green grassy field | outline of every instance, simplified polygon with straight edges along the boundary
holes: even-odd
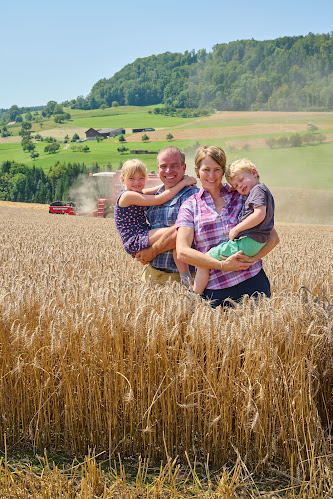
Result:
[[[329,133],[333,131],[333,113],[233,113],[229,112],[207,118],[192,119],[148,114],[149,108],[123,106],[123,107],[87,111],[70,110],[72,120],[62,125],[56,125],[53,120],[43,122],[42,127],[37,123],[33,123],[34,134],[41,131],[45,135],[55,135],[66,132],[71,138],[71,131],[80,130],[80,137],[84,138],[84,130],[90,127],[97,128],[123,127],[127,129],[142,126],[156,128],[165,127],[166,131],[160,132],[160,137],[164,139],[146,143],[140,142],[128,142],[124,144],[130,149],[160,150],[170,143],[184,150],[196,143],[217,145],[226,149],[229,162],[244,156],[249,157],[258,167],[263,181],[271,186],[327,190],[333,190],[333,174],[332,169],[333,143],[328,140],[321,145],[305,146],[294,148],[284,148],[252,147],[248,150],[242,150],[240,145],[234,150],[230,150],[230,142],[239,141],[245,143],[254,139],[263,139],[281,134],[265,134],[265,125],[278,124],[282,125],[299,124],[306,126],[307,121],[318,124],[321,133]],[[99,141],[88,141],[81,144],[70,144],[68,148],[64,149],[66,145],[61,141],[61,149],[55,154],[44,153],[45,142],[36,142],[36,151],[40,155],[34,162],[28,153],[23,152],[20,143],[11,143],[2,139],[0,146],[0,163],[8,159],[40,167],[46,171],[57,162],[84,162],[88,167],[98,163],[100,167],[110,165],[117,170],[121,164],[131,157],[130,153],[120,154],[116,149],[121,145],[116,138]],[[209,131],[205,131],[205,138],[166,141],[165,137],[169,130],[187,129],[187,138],[196,128],[248,126],[262,124],[262,132],[254,136],[249,127],[249,135],[229,137],[227,133],[220,138],[209,138]],[[156,157],[152,155],[139,155],[146,164],[149,170],[156,169]],[[89,145],[90,151],[86,153],[72,149],[73,145],[77,150],[80,145]],[[193,158],[188,153],[187,162],[190,170],[193,165]],[[20,126],[10,128],[12,132],[18,133]]]

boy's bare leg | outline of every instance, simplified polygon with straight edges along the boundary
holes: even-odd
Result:
[[[193,289],[194,292],[199,294],[203,293],[203,292],[206,287],[208,283],[209,279],[210,270],[205,268],[198,267],[197,270],[194,282]]]

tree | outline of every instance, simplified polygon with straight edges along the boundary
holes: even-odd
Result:
[[[127,152],[129,150],[128,148],[124,146],[121,146],[117,148],[117,151],[122,154],[123,153]]]
[[[142,135],[141,141],[142,140],[144,142],[149,140],[149,136],[146,134]]]
[[[313,132],[318,130],[318,126],[314,124],[310,123],[308,123],[307,127],[310,132]]]
[[[30,155],[30,156],[34,161],[38,156],[39,158],[39,153],[38,153],[34,151],[32,151]]]
[[[78,140],[80,140],[80,138],[78,134],[76,133],[75,133],[72,138],[71,141],[74,142]]]
[[[267,140],[266,138],[266,142],[265,140],[267,146],[272,149],[276,144],[276,139],[274,138],[268,138]]]
[[[296,134],[291,135],[289,139],[289,143],[291,147],[300,147],[302,144],[302,136],[301,138],[300,134],[296,133]]]
[[[58,114],[54,115],[54,122],[57,123],[63,123],[65,121],[65,117],[64,114]]]
[[[23,123],[22,121],[21,130],[30,130],[32,128],[32,124],[30,122],[26,121],[24,121]],[[20,135],[22,135],[21,132]]]
[[[323,134],[314,134],[315,140],[317,142],[321,144],[321,143],[325,142],[326,138],[327,137]]]
[[[2,132],[1,133],[1,137],[3,137],[4,138],[12,135],[10,131],[8,130],[6,126],[3,126]]]
[[[55,154],[60,148],[60,144],[55,142],[54,142],[52,143],[51,143],[46,146],[45,145],[44,152]]]
[[[119,107],[119,102],[117,101],[112,101],[112,107]]]
[[[120,135],[118,139],[119,142],[126,142],[126,139],[124,135]]]
[[[277,138],[277,143],[279,147],[287,147],[289,145],[289,141],[288,137],[284,136]]]
[[[166,140],[170,141],[171,140],[174,138],[172,134],[170,133],[168,133],[166,137]]]
[[[23,138],[21,142],[22,147],[24,151],[32,152],[35,148],[35,144],[29,139],[31,138]]]
[[[62,114],[64,113],[63,108],[64,107],[60,104],[56,104],[54,107],[53,112],[53,114]]]
[[[25,116],[25,120],[28,121],[32,121],[33,119],[32,113],[31,112],[27,112]]]
[[[12,105],[10,109],[9,110],[9,121],[18,121],[18,119],[20,116],[20,111],[17,105]]]

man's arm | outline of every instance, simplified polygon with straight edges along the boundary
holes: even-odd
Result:
[[[174,249],[176,246],[176,238],[177,234],[176,225],[172,225],[155,243],[153,243],[150,247],[143,249],[136,253],[135,258],[143,264],[147,264],[154,259],[157,255],[166,251]]]

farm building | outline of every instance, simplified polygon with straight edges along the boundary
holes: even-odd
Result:
[[[132,128],[132,133],[146,132],[151,131],[155,131],[155,129],[153,128],[134,128],[133,130]]]
[[[86,135],[86,139],[94,139],[98,137],[105,138],[113,137],[118,135],[125,134],[125,129],[123,128],[114,128],[96,129],[90,128],[85,133]]]
[[[139,149],[140,150],[130,150],[130,154],[153,154],[157,155],[158,153],[158,151],[151,151]]]

